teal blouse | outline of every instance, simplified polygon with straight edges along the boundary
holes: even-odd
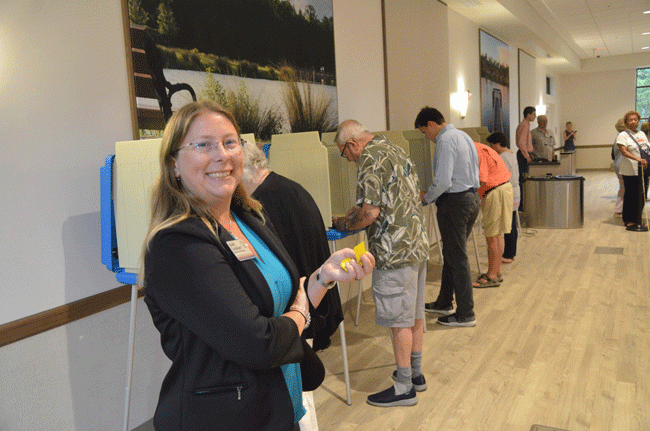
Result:
[[[289,273],[280,261],[254,231],[252,230],[233,213],[233,215],[238,225],[255,250],[260,258],[255,257],[252,259],[264,276],[271,290],[274,302],[274,317],[280,317],[286,308],[292,292],[292,287]],[[302,385],[300,367],[300,363],[292,363],[281,366],[282,371],[291,397],[294,413],[294,423],[298,422],[304,415],[306,411],[302,403]]]

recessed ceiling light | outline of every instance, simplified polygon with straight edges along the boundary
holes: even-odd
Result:
[[[646,46],[647,47],[642,47],[642,50],[650,49],[650,47]]]
[[[644,11],[643,14],[650,14],[650,10],[646,10],[648,11]]]
[[[650,35],[650,32],[645,32],[643,33],[641,34],[643,35]]]

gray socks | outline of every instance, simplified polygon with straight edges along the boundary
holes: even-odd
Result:
[[[411,352],[411,366],[402,368],[400,367],[397,368],[397,380],[394,386],[396,395],[400,395],[409,392],[413,386],[412,382],[412,378],[416,378],[422,374],[421,370],[422,364],[422,352]]]
[[[394,386],[395,386],[395,391],[396,395],[400,395],[411,391],[412,385],[412,376],[410,367],[403,367],[405,368],[397,367],[397,381]]]
[[[411,363],[412,377],[415,378],[421,375],[422,374],[421,370],[422,366],[422,352],[411,352]]]

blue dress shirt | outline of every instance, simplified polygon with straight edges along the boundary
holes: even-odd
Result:
[[[455,128],[453,124],[448,124],[436,135],[436,145],[433,160],[433,181],[423,199],[428,203],[434,202],[443,193],[453,193],[464,192],[471,188],[480,188],[477,151],[473,141],[466,133]]]

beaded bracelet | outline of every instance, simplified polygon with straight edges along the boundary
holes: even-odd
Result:
[[[299,312],[303,317],[305,321],[305,324],[303,329],[307,329],[309,326],[311,322],[311,316],[308,310],[307,310],[303,307],[296,305],[292,305],[289,310]]]

